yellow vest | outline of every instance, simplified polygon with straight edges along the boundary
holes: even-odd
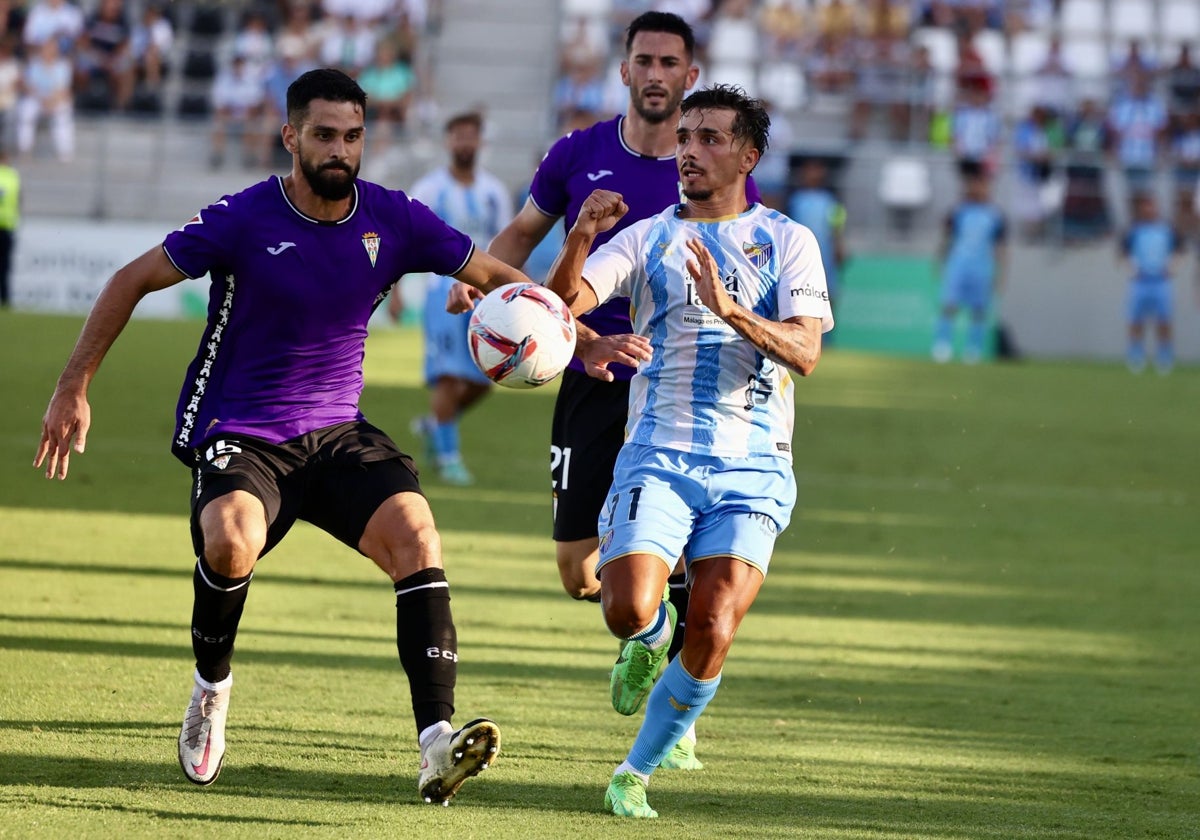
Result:
[[[19,222],[19,206],[20,176],[16,169],[8,165],[0,165],[0,229],[12,231],[16,229]]]

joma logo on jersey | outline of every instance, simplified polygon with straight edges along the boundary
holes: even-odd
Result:
[[[374,232],[367,232],[362,235],[362,242],[370,260],[371,266],[375,267],[380,247],[380,235]]]

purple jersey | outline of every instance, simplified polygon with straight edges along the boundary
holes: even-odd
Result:
[[[323,222],[304,215],[287,199],[281,178],[273,177],[208,207],[164,239],[163,250],[175,266],[190,279],[211,274],[208,322],[196,357],[189,367],[178,405],[173,451],[185,464],[194,464],[194,451],[207,437],[224,432],[241,432],[276,443],[331,425],[362,419],[358,404],[363,384],[362,362],[369,318],[390,287],[406,272],[458,273],[474,252],[470,238],[442,222],[428,208],[403,193],[358,180],[350,213],[338,222]]]
[[[675,155],[658,158],[642,155],[625,144],[621,131],[624,116],[618,116],[564,136],[553,145],[537,169],[530,190],[530,198],[541,212],[550,217],[562,216],[565,228],[570,230],[583,203],[594,189],[605,189],[620,193],[629,209],[625,216],[610,230],[597,236],[592,247],[593,251],[632,223],[654,215],[682,199]],[[601,335],[632,333],[628,298],[614,298],[581,317],[582,322]],[[634,368],[614,363],[608,366],[618,380],[629,380],[634,372]],[[751,203],[762,201],[757,188],[750,179],[747,184],[747,198]],[[573,358],[569,367],[582,372],[584,368],[579,358]]]

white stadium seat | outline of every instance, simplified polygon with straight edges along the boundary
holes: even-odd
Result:
[[[796,110],[806,103],[806,83],[804,75],[798,66],[790,62],[764,63],[759,72],[760,95],[770,101],[773,107],[785,112]]]
[[[1107,16],[1103,0],[1062,0],[1059,16],[1060,31],[1066,36],[1085,36],[1100,37],[1104,32]]]
[[[986,68],[995,75],[1002,76],[1006,73],[1008,62],[1007,48],[1004,35],[995,30],[984,29],[974,35],[972,43],[982,59]]]
[[[938,73],[954,73],[958,63],[958,50],[954,35],[946,29],[931,27],[922,27],[913,32],[913,43],[917,46],[925,46],[929,51],[931,64]]]
[[[1110,31],[1114,40],[1127,41],[1135,39],[1142,40],[1150,40],[1154,38],[1157,28],[1155,18],[1155,5],[1144,0],[1113,0],[1110,12]]]
[[[756,73],[754,65],[748,62],[728,62],[726,63],[713,63],[709,65],[705,74],[706,84],[712,84],[717,83],[741,86],[749,96],[758,96],[758,87]]]
[[[562,0],[561,13],[566,17],[574,16],[595,17],[602,17],[607,18],[612,12],[612,0]]]
[[[1176,43],[1185,41],[1200,40],[1200,3],[1195,0],[1163,0],[1160,12],[1161,35],[1163,40]]]
[[[932,187],[929,166],[923,161],[915,158],[895,157],[887,160],[883,163],[880,175],[879,198],[885,206],[898,210],[913,210],[925,206],[932,199]]]
[[[1019,77],[1032,75],[1042,65],[1049,53],[1049,39],[1045,33],[1036,31],[1024,31],[1013,34],[1010,50],[1010,66],[1013,73]]]

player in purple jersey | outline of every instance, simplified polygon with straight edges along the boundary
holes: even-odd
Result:
[[[408,678],[421,755],[418,789],[427,802],[448,802],[466,779],[486,768],[500,747],[497,725],[482,718],[452,729],[457,643],[435,524],[411,459],[358,410],[368,318],[392,286],[408,271],[447,273],[483,290],[526,280],[525,275],[472,246],[470,239],[403,194],[357,179],[365,136],[365,94],[355,81],[336,69],[304,73],[288,88],[288,115],[281,137],[293,160],[291,171],[213,203],[152,249],[117,271],[98,297],[47,409],[34,466],[46,465],[46,477],[66,479],[71,451],[82,454],[90,422],[87,386],[142,296],[188,279],[211,275],[208,324],[182,388],[172,449],[193,471],[191,526],[196,558],[191,636],[197,666],[179,740],[179,761],[188,780],[204,786],[215,781],[223,763],[234,641],[256,561],[279,542],[298,518],[311,522],[374,561],[395,583],[398,655]]]

